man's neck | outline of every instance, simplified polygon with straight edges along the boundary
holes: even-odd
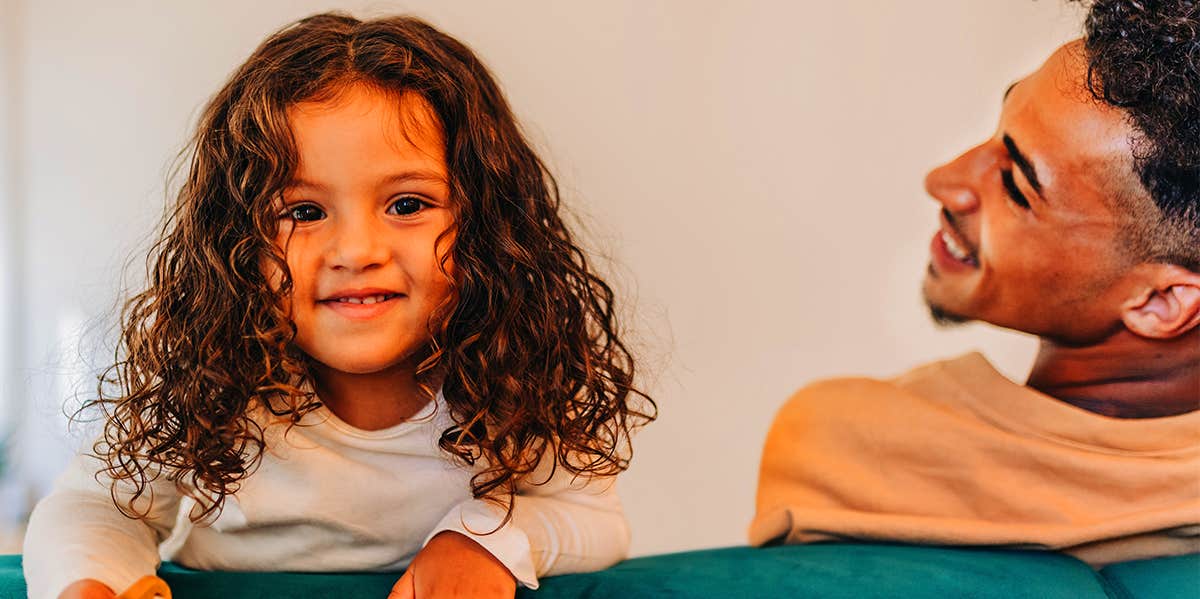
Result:
[[[1178,338],[1164,341],[1147,339],[1123,330],[1099,343],[1083,347],[1068,347],[1044,339],[1027,383],[1030,387],[1085,410],[1117,418],[1151,418],[1183,414],[1200,409],[1200,327]]]

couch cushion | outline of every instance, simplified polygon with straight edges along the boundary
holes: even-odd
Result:
[[[610,597],[637,598],[676,597],[811,597],[857,599],[879,597],[932,598],[961,597],[1009,599],[1081,599],[1107,596],[1097,574],[1082,562],[1061,554],[872,544],[819,544],[775,547],[763,549],[744,547],[688,552],[631,559],[605,571],[544,579],[539,597]]]
[[[544,578],[540,592],[522,590],[517,596],[527,599],[614,597],[630,598],[693,597],[793,597],[862,598],[881,597],[932,598],[958,597],[1020,599],[1080,599],[1107,597],[1099,578],[1091,568],[1072,558],[1057,554],[988,550],[857,544],[826,544],[767,548],[738,547],[635,558],[601,572]],[[399,574],[356,573],[336,574],[199,572],[165,563],[159,574],[171,584],[175,597],[185,599],[276,596],[289,598],[384,597]],[[19,556],[0,556],[0,599],[25,597]]]
[[[1101,570],[1101,574],[1107,579],[1114,595],[1126,599],[1193,599],[1200,598],[1200,554],[1126,562],[1109,566]]]

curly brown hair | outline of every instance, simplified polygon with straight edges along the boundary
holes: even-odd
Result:
[[[1132,225],[1127,241],[1142,259],[1174,263],[1200,273],[1200,3],[1195,0],[1080,0],[1089,10],[1086,21],[1087,83],[1095,98],[1123,110],[1137,133],[1134,142],[1134,171],[1153,202],[1157,212]]]
[[[274,241],[279,225],[274,204],[291,180],[299,159],[286,114],[291,105],[329,97],[350,84],[364,83],[395,95],[417,93],[432,107],[442,125],[454,217],[450,297],[431,317],[429,353],[416,372],[426,391],[439,380],[454,426],[441,433],[440,447],[452,457],[485,467],[470,481],[474,496],[510,502],[515,483],[530,474],[544,456],[575,475],[609,476],[628,468],[630,431],[656,418],[656,403],[634,386],[634,360],[619,336],[612,289],[592,269],[561,218],[558,185],[523,136],[506,101],[489,71],[467,46],[414,17],[392,17],[366,21],[331,12],[305,18],[279,30],[260,45],[205,108],[187,154],[190,168],[148,259],[149,287],[129,300],[121,314],[122,333],[114,364],[101,377],[97,398],[88,404],[103,409],[106,429],[94,448],[113,481],[113,499],[127,516],[143,517],[133,504],[150,490],[150,482],[163,475],[199,503],[193,521],[215,513],[258,464],[264,445],[263,430],[249,415],[259,407],[295,423],[321,403],[315,395],[310,360],[293,343],[296,332],[285,306],[293,285],[284,254]],[[131,485],[131,494],[118,501],[117,484]],[[282,273],[275,284],[263,272]]]

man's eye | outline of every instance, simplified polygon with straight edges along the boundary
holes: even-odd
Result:
[[[287,216],[293,220],[299,222],[310,222],[319,220],[325,217],[325,213],[317,206],[310,204],[303,204],[291,207],[288,211]]]
[[[425,208],[428,204],[417,197],[411,196],[404,196],[395,200],[388,208],[389,213],[402,216],[413,215]]]
[[[1008,195],[1012,202],[1024,209],[1030,209],[1030,204],[1016,184],[1012,169],[1006,169],[1001,171],[1002,182]]]

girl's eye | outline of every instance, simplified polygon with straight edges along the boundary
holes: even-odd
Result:
[[[402,196],[394,201],[388,208],[388,212],[392,214],[403,216],[413,215],[427,207],[427,203],[414,196]]]
[[[1020,190],[1016,183],[1011,169],[1003,169],[1001,173],[1002,182],[1007,194],[1012,202],[1026,210],[1030,209],[1030,205],[1028,201]]]
[[[320,220],[325,217],[325,213],[318,207],[312,204],[300,204],[290,208],[287,213],[288,217],[297,222],[310,222]]]

